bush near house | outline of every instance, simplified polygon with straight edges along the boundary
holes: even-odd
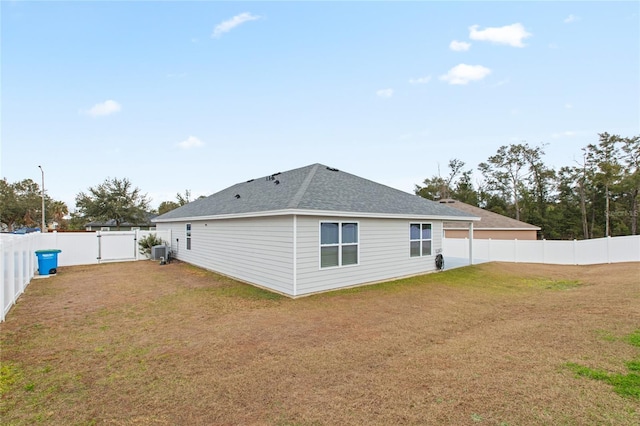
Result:
[[[148,257],[152,256],[151,255],[151,250],[153,246],[166,244],[166,242],[159,237],[154,233],[152,233],[142,238],[138,242],[140,253]]]

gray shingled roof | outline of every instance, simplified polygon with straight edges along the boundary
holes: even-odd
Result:
[[[251,180],[231,186],[206,198],[202,198],[159,216],[154,221],[160,222],[191,218],[259,214],[267,212],[296,211],[313,211],[412,216],[428,216],[452,220],[475,218],[475,216],[435,202],[341,171],[319,164],[313,164],[308,166]]]
[[[479,224],[473,226],[477,230],[540,230],[540,227],[524,222],[493,212],[452,199],[445,199],[438,202],[463,211],[470,215],[480,217],[481,219]],[[455,228],[460,226],[460,224],[445,222],[444,225],[445,229],[450,228]]]

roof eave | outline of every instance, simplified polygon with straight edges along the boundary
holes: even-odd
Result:
[[[520,228],[508,228],[502,227],[498,228],[484,227],[480,227],[474,226],[474,230],[483,231],[537,231],[542,229],[538,227]],[[467,230],[467,228],[448,227],[444,226],[446,230]]]
[[[432,220],[439,220],[451,222],[470,222],[479,221],[480,217],[470,216],[449,216],[437,215],[415,214],[398,214],[382,213],[360,212],[353,212],[322,210],[288,209],[277,210],[217,215],[197,216],[173,218],[161,219],[152,219],[152,222],[157,223],[184,222],[192,221],[213,220],[233,219],[263,217],[273,216],[294,215],[312,216],[339,217],[381,218],[386,219],[409,219]]]

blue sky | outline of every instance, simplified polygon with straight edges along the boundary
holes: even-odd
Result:
[[[153,207],[189,188],[194,196],[208,195],[235,183],[319,162],[409,192],[426,178],[446,171],[448,160],[458,157],[472,170],[506,144],[526,142],[534,146],[545,143],[546,162],[555,169],[581,159],[581,148],[597,141],[600,131],[629,136],[640,134],[640,2],[41,2],[1,1],[1,141],[0,176],[12,182],[27,178],[40,182],[40,164],[45,171],[47,194],[73,207],[76,194],[109,178],[127,178],[151,198]]]

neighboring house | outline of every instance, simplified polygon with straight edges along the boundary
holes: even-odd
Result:
[[[542,228],[501,215],[478,207],[450,199],[442,199],[439,203],[455,208],[472,216],[476,216],[480,218],[480,222],[473,225],[473,239],[524,240],[536,240],[538,231]],[[468,226],[463,226],[458,222],[444,222],[444,233],[446,238],[469,238],[469,231]]]
[[[114,219],[104,222],[96,221],[88,223],[84,226],[86,231],[114,231],[118,230],[123,231],[128,231],[137,229],[142,230],[155,230],[155,224],[151,221],[158,216],[156,214],[147,213],[145,222],[137,223],[133,224],[128,222],[124,222],[120,224],[120,228],[118,229],[116,222]]]
[[[171,250],[177,259],[253,284],[292,296],[296,296],[436,271],[435,258],[442,248],[442,224],[443,220],[470,222],[478,218],[460,211],[320,164],[313,165],[240,183],[205,198],[199,199],[154,219],[158,230],[172,230]]]

